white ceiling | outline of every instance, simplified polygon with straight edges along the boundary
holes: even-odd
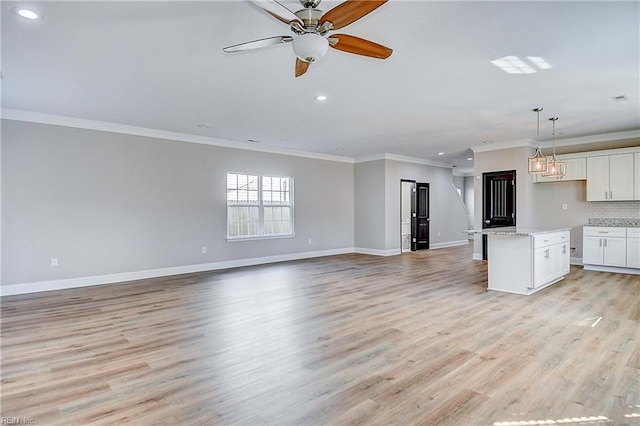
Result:
[[[218,138],[246,146],[251,138],[265,145],[357,158],[387,153],[467,166],[471,148],[489,140],[499,143],[535,138],[535,106],[545,107],[541,117],[541,140],[550,140],[550,116],[558,116],[559,139],[640,129],[640,35],[640,3],[635,1],[560,1],[446,2],[393,0],[339,32],[369,39],[395,49],[386,61],[331,50],[302,77],[294,78],[295,57],[289,44],[235,54],[223,54],[222,47],[261,38],[290,34],[288,27],[248,1],[229,1],[2,2],[2,107]],[[553,67],[533,74],[507,74],[489,62],[507,55],[544,57]],[[11,12],[17,6],[32,6],[45,18],[31,23]],[[327,11],[341,2],[324,0],[318,8]],[[281,1],[294,12],[300,8],[297,0]],[[313,100],[321,92],[329,97],[323,104]],[[614,102],[613,96],[626,95],[629,101]]]

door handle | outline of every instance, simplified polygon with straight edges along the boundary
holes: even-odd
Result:
[[[430,222],[430,218],[425,219]]]
[[[490,220],[485,220],[485,223],[488,224],[490,223]]]

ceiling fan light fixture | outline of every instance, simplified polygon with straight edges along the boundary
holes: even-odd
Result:
[[[294,52],[298,58],[306,62],[313,62],[322,59],[325,55],[329,47],[329,43],[327,39],[319,34],[311,33],[305,33],[295,38],[292,43]]]

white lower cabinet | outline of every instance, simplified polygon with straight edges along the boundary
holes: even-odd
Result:
[[[620,268],[640,268],[640,228],[606,227],[595,227],[585,226],[583,229],[583,263],[587,269],[590,265],[597,266]]]
[[[569,232],[558,232],[533,236],[534,252],[533,261],[534,265],[533,270],[533,287],[538,288],[547,284],[569,273],[570,267]]]
[[[627,240],[626,263],[626,267],[631,268],[640,268],[640,228],[627,228]]]
[[[532,294],[557,282],[570,272],[570,233],[567,229],[552,230],[544,232],[521,229],[514,233],[494,231],[488,234],[488,289],[526,295]]]

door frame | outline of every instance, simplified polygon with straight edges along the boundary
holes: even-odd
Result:
[[[415,242],[414,244],[415,236],[416,208],[416,180],[401,179],[400,182],[400,244],[401,254],[407,251],[403,251],[402,230],[402,217],[403,195],[403,183],[408,183],[412,184],[411,198],[410,227],[410,251],[415,251]]]
[[[416,182],[415,200],[416,204],[415,209],[416,214],[415,235],[415,239],[412,234],[412,244],[415,244],[415,250],[426,250],[430,248],[430,184],[423,182]],[[419,192],[419,187],[426,187],[426,229],[427,227],[426,236],[426,242],[422,243],[418,240],[419,217],[417,216],[419,208],[418,204]]]

